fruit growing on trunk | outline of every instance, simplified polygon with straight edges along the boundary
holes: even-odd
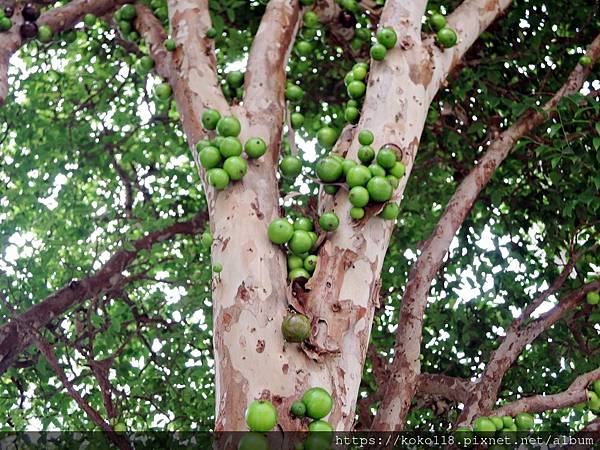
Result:
[[[530,414],[526,413],[520,413],[515,417],[515,422],[519,430],[530,430],[533,428],[534,424],[534,419]]]
[[[306,407],[302,401],[294,401],[291,406],[290,411],[292,415],[299,417],[304,417],[306,413]]]
[[[268,228],[268,236],[272,243],[279,245],[287,243],[292,237],[294,232],[294,228],[292,224],[286,219],[282,218],[278,218],[271,222]]]
[[[245,419],[247,424],[251,431],[260,432],[266,432],[272,430],[275,426],[277,422],[277,413],[275,408],[272,403],[266,400],[254,400],[248,407],[245,414]]]
[[[229,175],[224,169],[218,168],[212,168],[206,172],[206,177],[209,184],[219,190],[226,188],[229,183],[230,179]]]
[[[319,178],[320,179],[325,182],[334,182],[338,180],[341,176],[343,172],[342,164],[336,159],[330,156],[318,160],[316,167],[316,173]]]
[[[325,212],[319,219],[319,224],[322,230],[330,232],[330,231],[334,231],[338,228],[339,224],[339,219],[337,215],[333,212]]]
[[[171,96],[172,92],[171,86],[167,83],[162,83],[158,85],[154,88],[154,92],[156,97],[161,100],[165,100],[169,98]]]
[[[473,425],[473,430],[477,433],[496,433],[496,427],[492,421],[486,417],[478,417],[475,421]]]
[[[369,130],[362,130],[359,132],[358,139],[359,143],[363,146],[367,146],[371,145],[374,141],[374,137],[373,133]]]
[[[25,21],[35,22],[39,17],[40,13],[38,9],[35,5],[31,3],[27,3],[23,8],[21,14]]]
[[[335,143],[337,139],[337,131],[330,127],[326,126],[320,129],[317,134],[317,139],[320,145],[327,149],[332,148]]]
[[[436,31],[438,31],[445,27],[447,22],[445,18],[442,14],[438,13],[435,13],[431,15],[429,19],[429,23],[430,23],[432,28]]]
[[[242,179],[247,172],[248,168],[246,160],[239,156],[231,156],[226,159],[224,163],[223,168],[228,174],[230,179],[236,181]]]
[[[381,176],[376,176],[371,178],[367,184],[367,189],[371,198],[375,201],[382,202],[388,201],[391,197],[393,193],[393,189],[387,179]]]
[[[582,55],[579,60],[579,64],[585,67],[591,66],[593,61],[592,61],[591,57],[587,55]]]
[[[396,45],[397,39],[397,35],[394,29],[390,27],[385,27],[378,30],[376,35],[377,41],[387,49],[391,49]]]
[[[38,28],[38,39],[43,43],[47,43],[51,41],[53,37],[53,32],[51,28],[47,25],[43,25]]]
[[[245,145],[244,150],[249,157],[255,159],[260,157],[265,154],[267,150],[267,146],[263,139],[258,137],[247,140]]]
[[[217,132],[220,136],[229,137],[236,137],[240,134],[241,130],[241,125],[239,121],[236,117],[230,116],[224,116],[219,119],[217,123]]]
[[[33,22],[32,22],[27,21],[22,24],[20,28],[20,32],[21,36],[25,39],[35,38],[38,32],[38,28],[37,25]]]
[[[204,110],[201,117],[201,121],[203,126],[206,130],[212,130],[216,129],[218,123],[221,117],[220,112],[215,109],[211,108]]]
[[[598,305],[600,302],[600,294],[597,292],[589,292],[586,297],[586,300],[588,304],[593,305]]]
[[[324,389],[320,387],[315,387],[306,391],[302,397],[302,401],[306,407],[306,413],[308,417],[317,420],[326,416],[331,412],[333,405],[333,400],[330,394]]]
[[[445,27],[438,31],[436,37],[439,45],[444,48],[450,48],[454,46],[458,41],[458,37],[455,31],[449,27]]]
[[[294,313],[290,313],[283,319],[282,326],[282,333],[286,341],[296,343],[303,341],[309,337],[311,329],[310,319],[302,314]]]
[[[283,158],[280,164],[280,170],[283,176],[290,179],[295,178],[301,173],[302,167],[302,163],[301,159],[295,156],[288,155]]]

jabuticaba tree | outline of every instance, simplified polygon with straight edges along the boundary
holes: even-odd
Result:
[[[0,409],[7,418],[2,429],[214,430],[340,430],[565,429],[598,429],[600,408],[599,304],[600,130],[596,60],[600,57],[600,40],[593,3],[581,0],[552,2],[383,0],[145,1],[78,0],[61,2],[3,2],[0,17],[0,181],[0,226],[1,246]],[[125,449],[124,436],[112,434],[113,441]]]

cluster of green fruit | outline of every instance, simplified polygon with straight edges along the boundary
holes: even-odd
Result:
[[[587,405],[593,414],[600,416],[600,379],[594,382],[590,387],[590,388],[587,392]]]
[[[12,27],[12,22],[11,18],[14,13],[14,7],[10,6],[6,6],[6,7],[0,10],[0,32],[4,32],[9,31]]]
[[[201,118],[203,127],[208,131],[216,130],[217,136],[211,140],[200,140],[196,145],[199,155],[200,163],[206,172],[206,181],[217,190],[225,189],[231,181],[241,180],[247,172],[248,168],[247,161],[241,156],[244,151],[249,158],[259,158],[267,152],[267,144],[259,137],[249,138],[243,146],[238,136],[241,131],[241,125],[238,119],[232,116],[221,116],[217,110],[209,108],[204,111]]]
[[[221,86],[223,93],[228,99],[235,98],[241,99],[243,95],[244,73],[240,71],[232,71],[228,73],[223,81]]]
[[[388,50],[392,49],[396,45],[397,41],[397,35],[395,31],[392,27],[382,27],[376,32],[376,37],[377,43],[371,46],[370,52],[370,56],[375,60],[380,61],[385,59]]]
[[[318,261],[318,257],[314,254],[309,254],[316,249],[315,247],[318,239],[318,235],[314,230],[314,226],[313,221],[306,217],[299,217],[292,224],[287,218],[277,218],[270,223],[268,229],[268,236],[272,243],[279,245],[287,245],[288,253],[287,259],[288,275],[291,282],[299,278],[309,279],[314,271]],[[335,231],[339,225],[339,217],[333,212],[327,212],[319,217],[319,225],[320,229],[326,232]]]
[[[439,46],[443,48],[450,48],[456,45],[458,41],[458,37],[454,29],[448,26],[446,19],[443,14],[437,13],[433,13],[429,18],[429,23],[431,27],[436,33],[436,40]]]
[[[150,4],[150,8],[151,8],[155,17],[161,21],[164,25],[168,25],[168,19],[169,21],[168,13],[168,9],[166,0],[151,0]]]
[[[324,191],[329,194],[335,194],[339,188],[339,184],[345,182],[349,190],[349,200],[352,205],[350,216],[357,221],[365,216],[365,209],[369,204],[388,202],[392,197],[394,190],[398,187],[400,179],[405,175],[405,165],[397,159],[396,151],[388,146],[382,147],[376,154],[371,145],[374,140],[374,134],[368,130],[361,130],[358,138],[361,146],[358,152],[359,163],[353,160],[344,158],[338,155],[330,154],[319,160],[316,165],[316,176],[325,184]],[[397,203],[386,203],[379,216],[387,220],[394,220],[400,211]]]
[[[115,13],[113,17],[118,26],[120,30],[122,35],[129,40],[134,42],[139,40],[140,36],[134,27],[134,21],[137,16],[137,12],[135,6],[131,4],[125,4],[119,9]]]
[[[527,413],[520,413],[514,418],[510,416],[497,417],[486,417],[482,416],[477,418],[474,422],[472,431],[467,427],[459,427],[456,429],[457,443],[459,447],[465,447],[472,438],[471,433],[487,435],[498,434],[509,439],[512,433],[520,431],[530,431],[534,425],[534,417]]]
[[[344,78],[344,82],[346,86],[348,95],[350,99],[346,104],[344,112],[344,117],[346,121],[352,124],[356,124],[360,117],[361,103],[363,99],[366,91],[366,86],[369,68],[368,63],[360,62],[354,65],[351,71],[346,74]]]

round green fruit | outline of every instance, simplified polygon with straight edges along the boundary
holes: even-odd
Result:
[[[592,387],[596,395],[600,396],[600,379],[598,380],[596,380],[592,385]]]
[[[164,45],[167,51],[172,52],[176,50],[176,41],[173,39],[169,39],[171,38],[164,40]]]
[[[203,168],[207,169],[206,170],[214,168],[220,165],[221,161],[221,154],[218,149],[212,146],[209,146],[202,149],[199,154],[200,162]]]
[[[292,128],[297,129],[301,127],[304,123],[304,117],[301,113],[295,112],[291,114],[291,122]]]
[[[132,21],[137,15],[136,9],[134,5],[130,4],[124,4],[120,9],[120,17],[124,20],[128,21]]]
[[[317,420],[312,422],[309,424],[309,431],[312,432],[324,432],[331,433],[333,432],[333,428],[328,422],[321,420]]]
[[[38,29],[38,39],[43,43],[47,43],[51,41],[53,37],[53,32],[52,28],[47,25],[40,25]]]
[[[345,86],[348,86],[353,80],[354,82],[354,76],[352,72],[348,72],[345,76],[344,78],[344,82]]]
[[[311,42],[303,40],[298,42],[295,47],[297,52],[300,56],[308,56],[312,53],[313,49],[313,46]]]
[[[386,173],[385,169],[378,164],[376,163],[373,163],[367,167],[372,175],[372,176],[376,176],[385,177]]]
[[[330,232],[330,231],[334,231],[338,228],[339,224],[339,219],[337,215],[333,212],[325,212],[319,219],[319,224],[322,230]]]
[[[344,117],[346,121],[353,124],[357,123],[360,116],[360,113],[358,109],[354,107],[347,107],[344,112]]]
[[[448,27],[445,27],[437,32],[437,40],[440,45],[445,48],[450,48],[454,46],[458,42],[458,38],[456,33],[453,29]]]
[[[394,150],[388,147],[382,147],[377,154],[377,163],[385,169],[389,169],[393,168],[396,162],[396,154]]]
[[[248,407],[245,414],[245,419],[247,424],[251,431],[262,432],[266,432],[272,430],[275,426],[277,422],[277,413],[275,408],[270,401],[263,400],[254,400]]]
[[[325,185],[324,188],[323,187],[325,193],[329,195],[334,195],[338,192],[339,188],[339,186],[333,185]]]
[[[346,177],[348,173],[352,168],[357,166],[357,163],[354,161],[349,159],[345,159],[342,163],[342,167],[343,173]]]
[[[361,27],[361,28],[356,29],[355,34],[356,38],[357,38],[363,41],[370,41],[372,33],[371,32],[368,28]]]
[[[369,201],[369,195],[368,191],[365,187],[361,186],[355,186],[350,190],[349,195],[349,200],[351,204],[355,207],[361,208],[367,205]]]
[[[313,231],[314,227],[312,220],[306,217],[300,217],[295,220],[294,225],[294,229],[296,230]]]
[[[303,278],[308,280],[310,278],[310,274],[303,268],[298,268],[289,272],[288,276],[291,282],[299,278]]]
[[[220,136],[229,137],[236,137],[240,134],[241,130],[241,125],[239,121],[236,117],[230,116],[224,116],[219,119],[217,123],[217,132]]]
[[[10,18],[6,17],[2,17],[1,19],[0,17],[0,31],[4,32],[10,30],[12,26],[12,22]]]
[[[399,186],[399,179],[392,175],[388,175],[384,178],[386,178],[394,190],[395,189]]]
[[[209,184],[214,187],[218,190],[222,190],[228,186],[230,179],[229,175],[224,169],[218,168],[210,168],[206,173],[206,177]]]
[[[356,80],[361,81],[365,79],[367,74],[367,68],[366,68],[362,65],[357,64],[353,67],[352,71],[353,79]]]
[[[127,39],[133,42],[135,42],[139,40],[140,38],[139,32],[138,34],[137,31],[132,31],[127,35]]]
[[[383,202],[388,201],[391,197],[393,193],[393,189],[389,182],[383,177],[379,176],[374,176],[376,177],[371,178],[367,184],[367,189],[369,193],[371,199],[378,202]]]
[[[317,27],[319,23],[319,19],[317,14],[313,11],[309,11],[304,14],[303,19],[304,26],[308,28],[313,28]]]
[[[343,172],[342,164],[336,159],[330,156],[328,156],[319,160],[316,165],[316,173],[319,178],[320,179],[325,182],[334,182],[338,180],[341,176]]]
[[[308,255],[304,260],[303,265],[304,269],[308,271],[309,273],[313,273],[316,267],[318,261],[318,257],[315,255]]]
[[[368,145],[364,145],[358,149],[358,157],[360,161],[364,164],[369,164],[375,157],[375,152],[373,148]]]
[[[336,130],[330,127],[326,126],[319,129],[317,135],[317,139],[320,145],[327,149],[332,148],[335,143],[337,139],[337,134]]]
[[[218,34],[217,30],[213,27],[210,27],[206,32],[206,36],[211,39],[212,39],[216,38]]]
[[[582,66],[586,67],[591,66],[593,62],[591,58],[587,55],[582,55],[579,59],[579,64]]]
[[[154,67],[155,63],[153,59],[149,56],[145,55],[140,58],[139,62],[139,66],[141,67],[143,71],[148,72]]]
[[[171,86],[167,83],[162,83],[157,85],[154,89],[154,93],[157,98],[161,100],[165,100],[169,98],[171,96],[172,92]]]
[[[304,92],[301,87],[291,83],[286,86],[285,96],[287,100],[294,102],[301,100],[303,96]]]
[[[231,156],[226,159],[223,165],[223,169],[227,172],[231,180],[237,181],[242,179],[247,172],[248,168],[247,163],[245,159],[239,156]]]
[[[223,268],[222,264],[217,262],[213,264],[212,269],[214,273],[221,273],[223,269]]]
[[[240,140],[236,137],[229,136],[224,138],[221,142],[219,146],[219,150],[222,156],[226,158],[233,156],[241,156],[243,148]]]
[[[313,244],[311,237],[306,231],[302,230],[295,230],[293,233],[291,238],[288,243],[288,246],[291,252],[298,255],[308,252],[311,248]]]
[[[302,162],[299,157],[293,156],[288,155],[283,158],[280,164],[280,169],[283,176],[287,178],[295,178],[301,173],[302,167]]]
[[[291,254],[287,256],[287,265],[288,271],[295,270],[293,269],[303,268],[303,259],[299,256]]]
[[[118,22],[119,29],[121,30],[122,34],[127,35],[132,31],[132,27],[130,22],[123,20],[122,20]]]
[[[304,417],[306,413],[306,407],[302,401],[294,401],[291,406],[290,410],[291,414],[297,417]]]
[[[363,97],[365,93],[366,89],[366,87],[365,83],[361,81],[355,80],[348,84],[347,88],[347,92],[350,98],[355,99],[359,99]]]
[[[239,441],[237,449],[240,450],[268,450],[270,449],[268,440],[266,436],[262,434],[254,432],[248,432],[243,435]]]
[[[397,39],[397,35],[394,29],[390,27],[385,27],[378,30],[376,34],[377,41],[387,49],[392,49],[396,45]]]
[[[235,88],[240,87],[243,85],[244,79],[244,75],[242,72],[238,71],[232,71],[227,74],[226,79],[227,83],[231,86]]]
[[[530,430],[533,428],[534,424],[534,418],[530,414],[524,413],[520,413],[515,417],[515,422],[519,430]]]
[[[123,433],[127,431],[127,427],[125,423],[121,422],[119,422],[114,425],[114,431],[118,433]]]
[[[350,210],[350,214],[351,218],[355,220],[359,220],[363,218],[365,214],[365,210],[363,208],[359,207],[352,207]]]
[[[394,203],[387,203],[379,215],[382,219],[387,220],[395,220],[397,217],[399,213],[399,208],[398,204]]]
[[[267,146],[263,139],[259,138],[260,137],[256,137],[250,139],[246,141],[244,149],[248,157],[255,159],[260,157],[265,154],[267,150]]]
[[[588,304],[593,305],[598,305],[600,302],[600,294],[597,292],[589,292],[586,297],[586,300]]]
[[[90,27],[94,26],[96,23],[97,17],[93,14],[89,13],[84,16],[83,21],[85,25],[85,26]]]
[[[213,238],[211,233],[208,231],[206,231],[202,234],[201,239],[201,244],[203,248],[208,249],[212,246],[213,242]]]
[[[502,417],[503,427],[509,429],[515,426],[513,418],[510,416],[504,416]]]
[[[401,162],[398,161],[394,163],[393,167],[389,170],[389,174],[399,179],[403,177],[406,171],[406,169],[405,165]]]
[[[363,146],[370,146],[374,141],[374,137],[373,133],[369,130],[362,130],[359,132],[358,139],[359,143]]]
[[[288,242],[292,237],[294,230],[293,226],[287,219],[283,218],[277,218],[271,222],[268,228],[268,236],[271,242],[278,245],[284,244]]]
[[[305,392],[302,398],[303,403],[306,405],[307,412],[307,416],[316,420],[323,418],[329,414],[333,406],[333,401],[329,393],[325,389],[318,387],[309,389]]]
[[[486,417],[478,417],[475,421],[473,425],[473,431],[480,433],[496,433],[496,427],[492,421]]]
[[[429,22],[432,28],[436,31],[438,31],[445,27],[447,22],[445,18],[442,14],[438,13],[433,13],[429,19]]]
[[[303,341],[309,337],[311,329],[310,319],[302,314],[294,313],[290,313],[284,317],[282,324],[282,333],[286,341],[297,343]]]
[[[498,431],[502,430],[504,426],[503,421],[501,417],[493,416],[495,417],[490,417],[490,419],[496,428],[497,432]]]

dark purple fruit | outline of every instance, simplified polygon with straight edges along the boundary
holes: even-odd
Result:
[[[14,7],[12,6],[6,6],[4,9],[5,16],[9,18],[11,18],[14,14]]]
[[[40,13],[38,9],[34,4],[29,3],[24,6],[22,10],[22,15],[26,22],[27,21],[35,22],[38,18],[40,14]]]
[[[346,28],[354,27],[356,25],[356,21],[355,16],[351,13],[347,11],[341,11],[338,17],[338,20],[341,25]]]
[[[36,37],[38,32],[38,28],[36,24],[33,22],[29,22],[26,21],[21,25],[20,29],[20,33],[23,38],[27,39],[34,38]]]

